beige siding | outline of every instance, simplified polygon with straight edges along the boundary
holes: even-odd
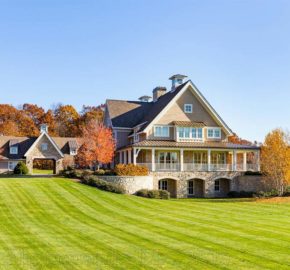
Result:
[[[116,138],[117,143],[116,148],[117,146],[117,149],[124,146],[128,145],[129,141],[128,135],[131,133],[131,130],[128,130],[114,129],[114,133],[116,134],[115,140]]]
[[[189,88],[177,101],[176,103],[172,105],[170,109],[162,116],[156,124],[166,125],[170,125],[174,121],[193,121],[204,122],[206,126],[211,127],[217,127],[219,126],[214,119],[201,104],[199,100],[193,95]],[[193,113],[184,113],[184,104],[193,104]],[[152,138],[157,139],[153,137],[153,128],[148,134],[148,138]],[[173,128],[169,135],[171,135],[169,139],[174,139]],[[223,141],[226,137],[225,133],[222,130],[222,139]],[[205,132],[205,137],[206,139],[207,132]],[[162,140],[166,140],[166,138],[162,138]]]

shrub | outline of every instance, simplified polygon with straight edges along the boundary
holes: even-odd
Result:
[[[161,199],[170,199],[170,193],[168,191],[164,190],[156,190],[140,189],[142,190],[138,190],[135,194],[137,196],[148,198]]]
[[[249,191],[250,192],[244,191],[239,191],[241,192],[235,191],[231,191],[228,193],[228,197],[233,198],[248,198],[253,197],[254,193],[255,192]]]
[[[272,191],[266,191],[268,192],[261,191],[257,192],[254,196],[260,198],[264,198],[275,197],[279,195],[278,191],[274,189],[270,190]]]
[[[290,187],[289,185],[286,189],[286,190],[283,195],[284,196],[290,196]]]
[[[144,166],[137,165],[131,164],[118,164],[117,166],[116,164],[115,171],[116,175],[121,176],[147,176],[148,174],[148,168]]]
[[[25,163],[21,161],[16,165],[16,167],[14,169],[14,174],[23,175],[27,175],[29,171]]]
[[[101,169],[97,170],[94,172],[94,175],[105,175],[106,171],[105,173],[105,170]]]
[[[97,176],[91,175],[86,175],[81,179],[81,183],[98,188],[98,189],[115,193],[121,194],[125,194],[125,189],[121,186],[117,184],[108,182],[97,178]]]

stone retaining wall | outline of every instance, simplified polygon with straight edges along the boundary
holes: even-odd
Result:
[[[121,185],[125,190],[127,194],[133,194],[137,191],[141,189],[153,189],[153,177],[151,176],[99,176],[97,177],[108,182],[115,183]]]

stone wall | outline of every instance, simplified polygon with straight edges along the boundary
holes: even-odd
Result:
[[[268,191],[272,189],[273,187],[268,184],[262,176],[256,175],[242,175],[233,179],[233,190],[238,191],[252,191],[256,192],[261,191]]]
[[[141,189],[153,189],[153,177],[151,176],[99,176],[97,177],[101,179],[109,182],[118,184],[122,186],[125,190],[127,194],[133,194],[137,191]]]

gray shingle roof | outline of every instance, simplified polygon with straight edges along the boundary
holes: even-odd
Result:
[[[146,122],[142,127],[141,131],[145,129],[152,121],[163,109],[172,99],[175,95],[176,96],[187,82],[185,82],[179,86],[172,92],[168,92],[162,96],[155,102],[140,102],[136,101],[116,100],[107,100],[107,108],[114,128],[115,127],[121,127],[132,128],[142,123]]]
[[[35,141],[38,137],[24,137],[4,136],[0,136],[0,160],[9,159],[23,159],[25,154]],[[73,142],[77,145],[81,145],[82,143],[82,139],[78,138],[58,137],[51,137],[63,154],[70,154],[69,146],[69,142]],[[15,144],[16,142],[18,146],[18,154],[14,155],[15,154],[10,154],[9,148],[10,146]]]

